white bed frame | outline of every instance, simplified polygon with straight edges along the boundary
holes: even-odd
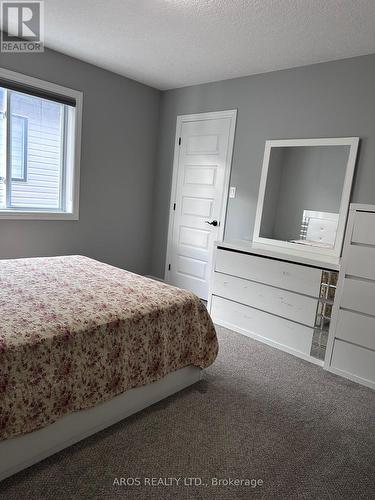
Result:
[[[172,373],[157,382],[130,390],[110,400],[100,404],[92,408],[72,413],[63,417],[51,425],[36,431],[0,442],[0,480],[12,475],[103,429],[199,381],[202,377],[202,369],[192,366],[188,366]]]

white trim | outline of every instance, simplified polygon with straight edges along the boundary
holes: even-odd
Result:
[[[319,366],[323,366],[323,360],[320,360],[309,355],[274,341],[268,338],[251,331],[243,329],[229,322],[221,320],[215,320],[215,324],[231,330],[235,332],[248,337],[282,351],[295,356],[304,360],[310,362]]]
[[[358,376],[353,374],[336,368],[331,366],[325,367],[325,369],[329,372],[341,377],[343,377],[352,381],[360,384],[372,389],[375,389],[375,382],[372,381]]]
[[[77,209],[77,213],[58,212],[48,211],[42,212],[34,211],[30,211],[0,210],[0,219],[13,220],[79,220],[78,207]]]
[[[79,193],[81,146],[82,122],[83,92],[64,87],[59,85],[5,69],[0,68],[0,78],[19,83],[38,89],[42,89],[52,93],[73,98],[76,102],[74,117],[74,154],[73,175],[72,196],[73,206],[71,212],[65,212],[29,210],[0,210],[0,219],[21,219],[44,220],[79,220]]]
[[[165,282],[165,280],[161,278],[151,275],[145,275],[145,277],[153,280],[161,282]]]
[[[63,417],[54,423],[48,426],[30,433],[6,440],[0,442],[0,456],[7,459],[0,462],[0,481],[58,452],[91,435],[96,433],[133,414],[199,381],[202,377],[202,369],[192,366],[188,366],[172,373],[154,383],[130,390],[110,400],[85,410],[77,411]]]
[[[345,138],[298,139],[288,140],[266,140],[259,191],[253,236],[254,243],[264,244],[304,252],[318,253],[322,255],[326,255],[340,257],[342,249],[344,235],[352,185],[359,141],[359,137],[349,137]],[[272,147],[288,147],[311,146],[337,146],[339,145],[345,145],[350,147],[339,213],[339,219],[336,238],[334,248],[308,247],[301,248],[297,245],[292,243],[266,238],[260,236],[260,227],[263,208],[271,150]]]
[[[226,170],[222,196],[222,207],[220,217],[220,224],[218,232],[218,241],[223,241],[226,221],[227,210],[230,178],[232,165],[234,147],[234,142],[237,114],[237,108],[231,110],[227,110],[203,113],[184,115],[178,115],[176,122],[175,144],[174,149],[173,169],[170,202],[166,257],[165,262],[165,271],[164,280],[169,284],[170,273],[168,266],[170,262],[171,250],[173,241],[173,228],[175,211],[173,210],[173,206],[176,200],[177,183],[180,147],[179,146],[179,140],[183,123],[193,121],[226,118],[231,118],[231,123],[229,132],[227,166]],[[213,249],[212,249],[208,273],[210,276],[210,264],[212,267]]]

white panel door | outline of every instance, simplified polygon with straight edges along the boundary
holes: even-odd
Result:
[[[194,115],[198,118],[185,120],[182,116],[177,126],[178,135],[176,142],[174,173],[174,186],[172,197],[171,215],[168,248],[166,278],[169,283],[192,291],[202,298],[207,300],[211,260],[214,241],[222,239],[233,144],[233,138],[235,122],[235,111]]]

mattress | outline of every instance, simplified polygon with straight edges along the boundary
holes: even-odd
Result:
[[[215,330],[206,308],[195,294],[96,261],[83,256],[64,256],[60,257],[20,259],[0,261],[0,440],[10,438],[48,425],[67,413],[91,407],[130,389],[157,381],[169,373],[189,365],[206,368],[216,359],[218,348]]]

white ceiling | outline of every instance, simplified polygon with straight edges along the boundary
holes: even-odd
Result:
[[[375,53],[375,0],[45,0],[45,17],[46,45],[56,50],[161,89],[166,89],[219,80],[371,53]]]

